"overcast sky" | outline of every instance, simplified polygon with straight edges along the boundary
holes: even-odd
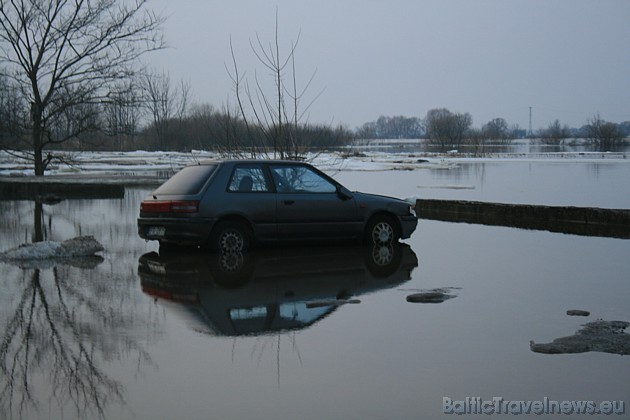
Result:
[[[151,55],[148,60],[155,70],[169,73],[172,82],[182,80],[191,84],[194,102],[211,104],[218,108],[235,99],[226,66],[231,66],[230,41],[231,37],[240,71],[252,80],[255,71],[262,82],[271,83],[268,75],[252,53],[249,42],[259,37],[266,45],[273,41],[277,8],[281,54],[285,55],[300,35],[296,55],[298,84],[304,85],[315,71],[315,77],[304,99],[305,104],[321,93],[309,110],[308,122],[341,124],[354,128],[382,116],[424,117],[429,109],[445,107],[454,112],[469,112],[473,118],[473,125],[479,127],[493,118],[500,117],[527,130],[529,123],[529,107],[532,107],[534,131],[557,119],[563,124],[580,127],[597,113],[605,120],[619,122],[630,120],[630,0],[282,0],[276,1],[254,0],[150,0],[149,7],[166,17],[165,34],[169,48]]]

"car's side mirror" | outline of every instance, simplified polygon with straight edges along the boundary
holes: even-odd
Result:
[[[343,200],[349,200],[349,199],[353,198],[353,196],[351,192],[346,188],[340,185],[337,185],[336,190],[337,195]]]

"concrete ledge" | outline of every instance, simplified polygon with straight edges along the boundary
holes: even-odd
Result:
[[[22,178],[14,178],[7,180],[0,179],[0,200],[23,200],[54,201],[66,199],[115,199],[124,197],[125,186],[121,184],[114,184],[106,182],[89,182],[77,180],[62,180],[45,177],[26,177]]]
[[[589,236],[598,236],[622,238],[630,238],[630,209],[608,209],[584,207],[571,207],[493,203],[470,201],[448,200],[418,199],[416,203],[416,212],[419,218],[437,220],[513,227],[538,230],[543,230]]]

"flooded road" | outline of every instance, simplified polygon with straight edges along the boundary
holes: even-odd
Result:
[[[93,235],[106,247],[100,258],[25,265],[0,262],[0,370],[0,419],[90,418],[143,419],[193,418],[240,419],[314,418],[364,419],[387,418],[453,418],[443,413],[443,399],[463,400],[467,397],[514,400],[625,401],[625,413],[611,418],[628,418],[630,356],[607,353],[541,354],[530,350],[530,341],[543,344],[575,333],[584,324],[598,319],[630,322],[630,240],[581,236],[499,227],[421,220],[415,234],[399,247],[368,249],[358,246],[320,246],[276,248],[223,258],[198,252],[159,253],[155,243],[146,243],[137,236],[136,220],[139,202],[150,190],[130,187],[122,200],[70,200],[37,206],[30,201],[0,201],[0,251],[40,238],[59,241],[80,235]],[[605,163],[593,170],[590,163],[496,163],[454,169],[376,172],[341,172],[335,177],[351,188],[403,197],[448,198],[527,203],[630,208],[630,165]],[[409,295],[446,288],[452,297],[441,303],[410,303]],[[589,317],[567,316],[566,310],[589,310]]]

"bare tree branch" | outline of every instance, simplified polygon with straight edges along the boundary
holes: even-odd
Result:
[[[10,1],[0,0],[0,62],[8,66],[10,78],[18,85],[30,104],[31,116],[31,146],[33,150],[35,175],[43,175],[46,168],[42,152],[47,144],[62,142],[92,128],[94,119],[78,117],[84,104],[99,104],[107,101],[111,86],[118,81],[130,78],[139,71],[137,67],[140,57],[147,53],[164,47],[161,30],[163,18],[145,9],[147,0],[74,0],[52,0],[48,1],[32,0]],[[69,113],[75,116],[72,135],[65,137],[56,137],[51,127]],[[86,107],[83,111],[94,112]]]

